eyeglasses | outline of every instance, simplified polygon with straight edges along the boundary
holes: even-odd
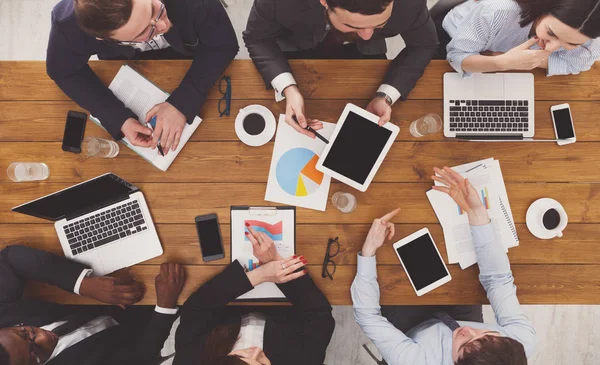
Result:
[[[160,19],[163,15],[165,10],[165,6],[164,1],[160,0],[160,9],[156,18],[151,21],[151,28],[150,32],[144,41],[130,41],[116,42],[120,45],[127,45],[125,46],[149,42],[153,37],[156,30],[156,25],[160,20]]]
[[[21,332],[22,337],[21,335],[20,337],[29,342],[29,355],[33,354],[35,357],[35,364],[42,364],[42,363],[39,357],[36,353],[36,350],[38,347],[35,341],[37,337],[37,334],[33,328],[34,327],[27,327],[29,330],[26,329],[26,327],[22,327],[20,332]],[[30,333],[33,333],[33,336],[30,335]]]
[[[222,115],[228,116],[230,115],[231,97],[232,92],[231,83],[231,78],[228,76],[224,76],[220,79],[219,90],[224,96],[219,100],[218,107],[220,117],[224,116]],[[222,102],[225,101],[225,107],[226,108],[222,109]]]
[[[336,264],[330,259],[336,256],[339,252],[340,248],[338,239],[339,237],[334,238],[336,239],[329,239],[328,241],[327,248],[324,259],[322,269],[322,278],[328,277],[332,280],[336,270]],[[335,253],[332,253],[332,248],[335,244],[336,250],[335,248]],[[330,269],[333,268],[333,271]]]

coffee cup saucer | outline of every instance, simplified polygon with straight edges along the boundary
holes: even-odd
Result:
[[[564,207],[556,200],[549,198],[540,198],[531,204],[526,213],[526,225],[530,232],[536,237],[540,239],[552,239],[558,237],[555,231],[546,229],[543,225],[542,220],[544,213],[550,209],[556,209],[557,211],[566,213]]]
[[[276,122],[273,113],[267,108],[261,105],[255,105],[257,104],[247,106],[241,109],[238,114],[235,121],[235,131],[239,139],[248,146],[256,147],[264,145],[272,139],[276,130]],[[255,113],[259,115],[264,119],[265,123],[264,129],[260,133],[253,135],[247,132],[244,127],[244,121],[247,115]]]

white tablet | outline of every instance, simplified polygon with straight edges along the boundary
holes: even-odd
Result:
[[[362,192],[366,191],[400,131],[399,127],[391,123],[387,123],[381,128],[378,124],[379,117],[355,105],[348,103],[345,108],[326,146],[317,163],[316,169]]]
[[[424,228],[394,243],[393,247],[417,295],[421,296],[437,288],[451,280],[451,276],[427,228]]]

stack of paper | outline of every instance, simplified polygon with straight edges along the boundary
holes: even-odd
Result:
[[[140,74],[127,65],[123,65],[109,86],[109,88],[115,95],[120,100],[132,111],[138,116],[138,121],[145,126],[146,114],[156,105],[165,101],[170,95],[163,91]],[[181,135],[179,144],[175,151],[169,151],[166,156],[160,156],[158,149],[135,146],[126,138],[121,139],[128,147],[162,171],[166,171],[172,163],[196,130],[202,121],[197,115],[192,124],[186,124]],[[91,120],[102,127],[101,121],[93,116],[89,116]]]
[[[497,239],[504,245],[505,249],[518,246],[519,242],[499,162],[492,158],[454,167],[453,169],[469,180],[479,195],[488,212],[496,232]],[[443,229],[449,263],[459,263],[462,270],[476,263],[476,259],[472,236],[467,215],[447,194],[430,189],[427,194],[429,200]],[[436,185],[443,185],[437,182]]]

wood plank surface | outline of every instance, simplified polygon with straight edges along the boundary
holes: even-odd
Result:
[[[147,163],[133,151],[123,145],[118,157],[113,159],[94,158],[86,159],[84,153],[78,155],[62,151],[60,142],[40,142],[36,143],[7,142],[0,144],[0,167],[6,166],[15,161],[42,161],[48,165],[53,182],[81,182],[111,171],[133,183],[144,182],[209,182],[213,183],[230,182],[267,182],[274,143],[270,143],[260,148],[249,147],[241,143],[203,142],[189,142],[166,173]],[[405,182],[429,182],[434,167],[453,166],[494,156],[502,156],[501,167],[506,182],[567,182],[590,183],[600,181],[600,169],[590,169],[600,158],[600,143],[581,143],[559,146],[553,143],[543,149],[536,143],[480,143],[455,141],[446,143],[432,142],[395,142],[373,181],[390,183]],[[0,183],[10,183],[6,174],[0,174]],[[226,171],[228,173],[211,173],[209,172]]]
[[[519,301],[523,304],[596,304],[599,298],[597,294],[600,289],[600,265],[513,265],[512,269],[518,291]],[[381,305],[402,304],[421,305],[440,304],[464,304],[487,303],[485,293],[477,279],[477,268],[473,267],[463,270],[453,264],[449,269],[453,279],[448,283],[422,297],[416,296],[402,268],[398,265],[379,265],[378,270],[378,281],[381,289]],[[332,305],[346,305],[351,304],[350,287],[356,272],[356,266],[339,266],[333,280],[321,278],[321,268],[317,266],[309,266],[308,271],[318,287],[325,293]],[[26,293],[41,299],[72,304],[90,304],[95,302],[91,299],[66,293],[59,289],[43,284],[32,283]],[[180,305],[196,288],[221,271],[224,266],[205,265],[203,266],[187,266],[186,271],[189,278],[179,299]],[[154,278],[158,272],[158,266],[150,265],[140,265],[131,268],[130,272],[135,277],[146,284],[146,296],[139,304],[155,304]]]
[[[329,205],[326,213],[298,208],[297,251],[308,259],[311,276],[333,304],[351,304],[350,287],[356,271],[356,258],[373,219],[398,206],[404,209],[397,219],[397,240],[425,226],[430,229],[443,256],[446,252],[441,228],[424,193],[431,187],[429,177],[433,166],[454,165],[492,156],[500,160],[521,244],[509,252],[520,301],[529,304],[600,304],[600,251],[597,246],[600,229],[599,185],[600,133],[596,120],[600,112],[600,62],[589,71],[576,76],[546,78],[541,70],[534,71],[536,84],[535,90],[536,138],[555,138],[549,110],[553,104],[570,102],[579,143],[561,147],[553,143],[469,143],[443,139],[442,133],[416,139],[407,132],[410,122],[428,113],[442,114],[443,74],[452,70],[445,61],[432,61],[407,101],[394,106],[392,121],[401,127],[401,132],[367,193],[356,193],[359,209],[347,216]],[[189,277],[181,302],[198,286],[220,271],[229,260],[229,205],[265,205],[264,197],[273,144],[251,149],[239,142],[234,131],[234,121],[239,109],[251,104],[265,105],[277,116],[284,111],[285,103],[274,103],[272,90],[267,90],[251,61],[233,61],[225,73],[232,76],[233,94],[231,116],[219,118],[216,105],[222,96],[216,87],[211,90],[200,114],[204,122],[167,173],[155,169],[124,146],[116,159],[85,159],[81,156],[63,152],[60,148],[67,110],[82,110],[66,97],[46,74],[44,62],[0,62],[0,170],[15,161],[44,161],[50,166],[51,175],[48,181],[16,184],[9,181],[4,173],[0,174],[0,249],[11,244],[24,244],[62,254],[53,225],[43,220],[11,212],[12,207],[110,171],[137,185],[146,196],[164,249],[164,255],[131,268],[131,273],[146,284],[148,292],[143,304],[154,304],[154,278],[162,261],[175,261],[186,265]],[[306,112],[309,117],[336,122],[347,101],[365,107],[379,85],[389,61],[290,61],[306,101]],[[453,281],[424,297],[416,297],[391,247],[389,243],[378,252],[379,276],[383,304],[466,304],[487,302],[478,279],[476,266],[462,271],[457,265],[450,265]],[[525,213],[530,204],[539,197],[551,197],[560,200],[569,215],[569,224],[562,239],[538,240],[525,227]],[[208,263],[202,262],[194,223],[194,216],[213,212],[219,213],[226,250],[225,259]],[[128,63],[166,91],[175,89],[189,67],[189,61],[134,61]],[[340,236],[341,250],[334,259],[338,266],[334,282],[319,276],[328,237]],[[27,291],[33,296],[65,303],[90,303],[89,299],[71,295],[46,285],[34,284]],[[107,85],[124,62],[119,61],[89,63]],[[107,133],[92,123],[87,123],[86,136],[109,137]],[[334,182],[330,191],[351,190],[341,183]]]
[[[289,64],[303,94],[306,99],[365,99],[371,97],[379,87],[390,62],[386,60],[337,60],[333,62],[326,60],[291,60]],[[0,100],[69,100],[46,74],[45,63],[37,61],[1,61],[0,66]],[[538,69],[531,71],[536,77],[535,100],[600,100],[600,67],[597,63],[591,70],[577,75],[545,77],[545,71]],[[171,92],[178,86],[188,69],[192,61],[89,61],[90,67],[107,86],[122,64],[128,64],[165,91]],[[265,90],[265,84],[250,60],[234,60],[223,74],[232,76],[233,99],[273,99],[273,90]],[[431,62],[418,82],[416,87],[408,96],[412,99],[442,99],[443,89],[443,73],[454,71],[446,61],[439,60]],[[222,95],[216,86],[208,94],[208,99],[220,99]]]
[[[540,240],[531,235],[524,224],[518,224],[517,229],[520,239],[520,246],[509,250],[509,257],[512,264],[553,264],[558,265],[569,264],[594,265],[600,263],[600,250],[598,250],[598,237],[600,237],[600,224],[576,224],[570,223],[565,230],[562,238],[551,240]],[[340,250],[334,259],[337,265],[356,265],[356,255],[361,249],[371,224],[354,224],[350,225],[332,224],[298,224],[297,229],[297,253],[304,255],[310,265],[321,265],[324,257],[328,238],[339,237]],[[223,265],[230,262],[230,224],[222,224],[221,228],[226,254],[224,259],[205,263],[201,258],[195,224],[158,224],[157,229],[164,251],[163,255],[143,263],[141,265],[158,265],[162,262],[169,261],[190,265]],[[0,249],[8,245],[21,244],[62,255],[61,247],[52,224],[0,224]],[[424,227],[429,229],[441,253],[447,262],[446,248],[441,226],[437,224],[397,224],[396,229],[396,237],[377,252],[377,257],[379,265],[400,265],[397,258],[390,244]]]
[[[193,223],[195,216],[215,212],[219,215],[221,223],[229,223],[231,205],[259,206],[264,205],[278,205],[264,201],[265,184],[251,183],[144,183],[136,184],[145,195],[155,223]],[[402,207],[402,213],[395,218],[395,223],[438,223],[437,219],[425,194],[432,184],[422,183],[373,183],[366,193],[357,193],[358,207],[352,214],[343,214],[328,204],[328,212],[323,212],[299,208],[297,212],[297,222],[302,223],[331,223],[342,224],[369,223],[376,217],[381,216],[398,206]],[[600,204],[593,204],[600,193],[600,184],[548,183],[506,183],[514,218],[517,223],[524,223],[526,211],[531,203],[541,197],[553,197],[560,200],[569,215],[569,223],[600,223]],[[42,223],[47,221],[10,211],[12,207],[49,194],[62,189],[70,185],[46,181],[39,183],[0,183],[0,194],[3,198],[0,202],[0,223]],[[333,184],[330,190],[330,195],[341,189],[348,190],[343,184]]]

